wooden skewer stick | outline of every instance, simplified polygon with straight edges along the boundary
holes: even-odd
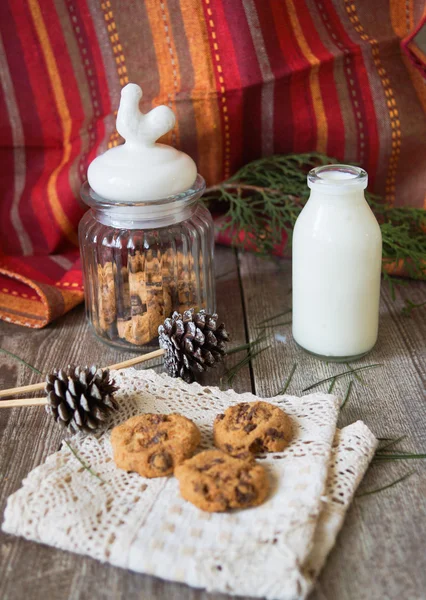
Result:
[[[0,401],[0,408],[24,407],[31,406],[42,406],[47,404],[47,400],[46,396],[41,398],[23,398],[12,400],[4,400]]]
[[[117,370],[127,368],[141,363],[161,356],[165,354],[165,349],[159,349],[150,353],[143,355],[118,363],[106,367],[111,370]]]
[[[143,355],[106,367],[112,370],[124,369],[135,365],[161,356],[165,353],[165,349],[159,349],[150,353]],[[22,392],[26,393],[44,390],[46,383],[44,382],[13,388],[0,391],[0,398],[18,394]],[[46,404],[45,398],[24,398],[12,401],[0,401],[0,408],[16,406],[22,406],[41,405]]]

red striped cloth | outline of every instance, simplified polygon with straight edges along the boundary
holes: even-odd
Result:
[[[165,139],[191,155],[209,184],[223,180],[248,161],[269,154],[318,150],[345,161],[362,163],[370,175],[370,189],[382,194],[390,204],[424,206],[426,173],[426,106],[425,65],[426,47],[425,2],[418,0],[376,0],[370,3],[359,0],[142,0],[130,3],[117,0],[3,0],[0,4],[0,69],[2,85],[0,93],[0,318],[39,328],[83,300],[81,273],[78,264],[77,225],[85,209],[78,196],[89,162],[100,152],[120,141],[113,125],[121,87],[130,81],[143,85],[143,110],[165,103],[177,114],[177,126]]]

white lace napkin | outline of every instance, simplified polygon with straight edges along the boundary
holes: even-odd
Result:
[[[98,438],[75,436],[68,443],[102,481],[85,469],[66,445],[29,474],[22,487],[8,499],[3,526],[4,531],[63,549],[86,555],[125,568],[213,591],[286,600],[306,597],[334,542],[353,494],[375,450],[375,438],[361,421],[344,429],[335,437],[339,401],[332,395],[318,393],[303,397],[279,396],[267,400],[282,407],[292,420],[294,440],[283,452],[264,455],[258,458],[269,471],[273,483],[270,498],[262,505],[252,509],[224,514],[205,513],[180,498],[177,481],[173,478],[145,479],[134,473],[129,474],[115,467],[108,432]],[[217,413],[238,402],[256,400],[256,396],[192,384],[147,370],[127,369],[114,374],[120,389],[116,396],[120,406],[114,425],[136,414],[147,412],[167,413],[178,412],[192,419],[202,431],[202,448],[212,447],[212,424]]]

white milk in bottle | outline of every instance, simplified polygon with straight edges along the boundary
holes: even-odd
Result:
[[[369,352],[376,343],[378,331],[382,246],[381,230],[363,195],[367,184],[367,173],[360,168],[344,165],[328,165],[312,169],[308,176],[308,185],[311,190],[310,198],[296,221],[293,238],[293,337],[301,347],[309,352],[329,360],[344,360],[357,358]]]

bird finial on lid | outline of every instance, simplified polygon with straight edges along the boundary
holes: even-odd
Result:
[[[146,145],[152,145],[155,141],[173,128],[176,120],[173,112],[169,107],[162,105],[154,108],[146,114],[142,113],[139,108],[139,103],[143,93],[141,87],[133,83],[129,83],[121,90],[121,99],[117,115],[116,125],[118,133],[126,140],[126,143]]]
[[[192,186],[197,176],[197,168],[192,158],[170,146],[155,142],[173,128],[176,120],[173,111],[165,105],[158,106],[144,114],[139,110],[139,103],[142,97],[142,88],[136,84],[130,82],[121,90],[121,99],[117,115],[116,125],[118,133],[126,140],[124,144],[111,149],[94,159],[88,168],[88,180],[91,187],[98,195],[107,200],[121,202],[153,201],[184,192]]]

